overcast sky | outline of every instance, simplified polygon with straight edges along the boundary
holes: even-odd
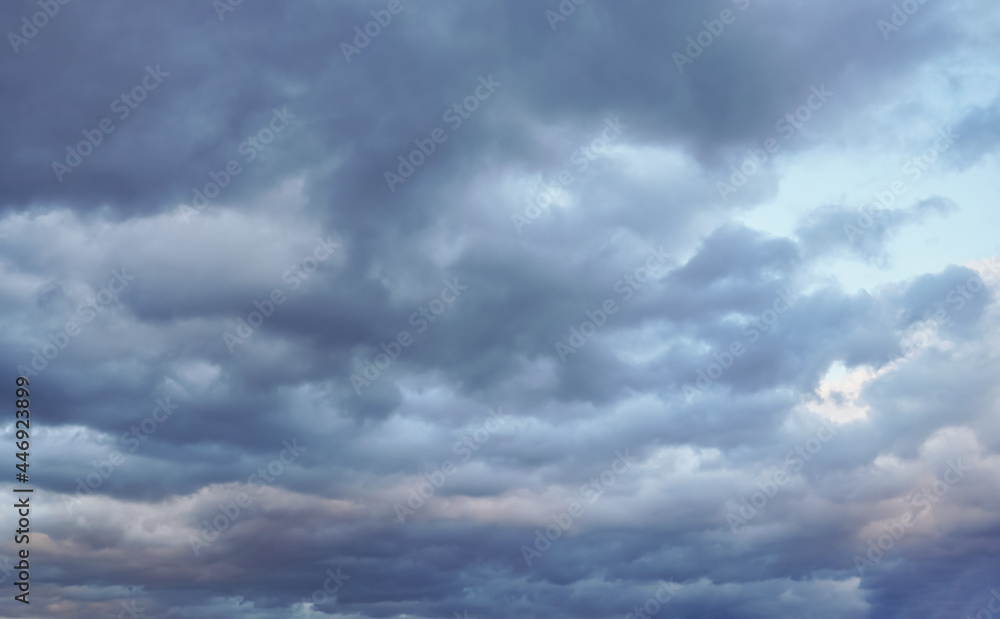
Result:
[[[218,619],[391,618],[952,618],[1000,613],[1000,254],[997,159],[1000,137],[1000,6],[989,0],[719,0],[668,2],[633,0],[345,0],[153,2],[36,0],[0,4],[6,48],[0,55],[0,360],[11,401],[18,374],[32,381],[32,604],[14,602],[14,509],[2,510],[0,617]],[[2,423],[12,462],[14,415]]]

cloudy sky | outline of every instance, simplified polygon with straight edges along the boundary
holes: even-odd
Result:
[[[15,602],[15,510],[2,509],[0,616],[34,618],[295,619],[318,618],[952,618],[1000,613],[1000,254],[997,159],[1000,142],[1000,7],[990,0],[717,0],[672,2],[591,0],[348,0],[147,2],[28,0],[0,4],[7,48],[0,54],[0,358],[12,411],[15,376],[31,382],[31,604]],[[13,413],[2,424],[13,469]]]

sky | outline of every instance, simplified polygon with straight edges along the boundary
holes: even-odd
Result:
[[[12,413],[16,376],[31,381],[30,543],[15,543],[16,509],[0,510],[0,618],[336,619],[983,618],[1000,614],[1000,239],[995,197],[1000,191],[1000,6],[988,0],[717,0],[672,2],[576,0],[342,0],[161,2],[21,0],[0,4],[6,47],[0,54],[0,360]],[[30,548],[30,605],[15,599],[18,551]],[[13,464],[17,429],[13,413],[1,423]],[[0,490],[22,488],[11,470]]]

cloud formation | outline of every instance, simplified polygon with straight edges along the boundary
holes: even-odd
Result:
[[[785,0],[715,0],[699,4],[493,1],[441,4],[396,0],[341,2],[67,3],[7,2],[0,9],[10,48],[1,56],[6,145],[0,159],[0,365],[31,380],[35,495],[31,607],[0,599],[2,616],[215,618],[356,617],[618,617],[835,618],[965,616],[987,606],[995,582],[1000,479],[998,258],[989,175],[1000,133],[994,81],[999,10],[984,0],[831,3],[815,7]],[[760,148],[766,153],[731,196],[718,192]],[[0,580],[13,582],[16,544],[0,543]]]

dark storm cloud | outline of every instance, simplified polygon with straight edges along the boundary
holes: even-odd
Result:
[[[330,179],[360,225],[376,215],[375,201],[390,204],[375,179],[418,139],[440,123],[441,112],[470,93],[479,75],[494,73],[504,86],[489,110],[437,154],[433,173],[423,169],[412,183],[429,183],[448,169],[461,170],[466,147],[485,148],[536,166],[539,145],[525,124],[561,118],[577,122],[617,112],[642,125],[644,140],[677,140],[704,154],[769,133],[775,118],[796,107],[810,86],[826,81],[861,92],[866,83],[840,84],[838,77],[853,60],[866,59],[872,75],[903,71],[950,39],[947,21],[939,30],[912,31],[916,41],[886,47],[873,26],[880,11],[857,3],[842,5],[833,17],[777,4],[753,5],[687,73],[676,72],[665,60],[676,46],[731,3],[672,8],[638,4],[581,7],[576,21],[551,34],[535,6],[481,2],[461,8],[410,6],[351,63],[344,61],[337,43],[353,39],[352,25],[370,20],[366,5],[303,3],[279,6],[246,2],[220,22],[209,5],[144,8],[117,2],[88,10],[69,4],[23,53],[4,57],[4,70],[11,82],[36,84],[18,102],[19,133],[12,134],[4,186],[8,206],[71,200],[89,210],[106,203],[126,213],[158,210],[171,201],[190,199],[191,190],[221,168],[246,137],[259,129],[273,107],[286,106],[306,119],[273,153],[248,182],[245,176],[226,196],[230,201],[291,170],[310,169],[325,176],[338,152],[349,154]],[[60,159],[106,116],[117,128],[60,184],[50,163]],[[147,64],[171,74],[138,105],[112,104],[142,81]],[[813,39],[775,37],[785,22],[821,33]],[[102,62],[70,66],[64,60],[72,49],[86,49]],[[6,4],[7,22],[14,22],[34,4]],[[573,37],[571,28],[602,29],[599,37]],[[645,107],[650,98],[663,102],[655,116]],[[495,37],[472,37],[470,33],[488,27]],[[431,37],[438,29],[460,33],[454,37]],[[733,56],[743,58],[743,67],[724,63]],[[756,88],[766,70],[770,88]],[[921,18],[934,19],[931,6]],[[406,106],[385,105],[405,99]]]

